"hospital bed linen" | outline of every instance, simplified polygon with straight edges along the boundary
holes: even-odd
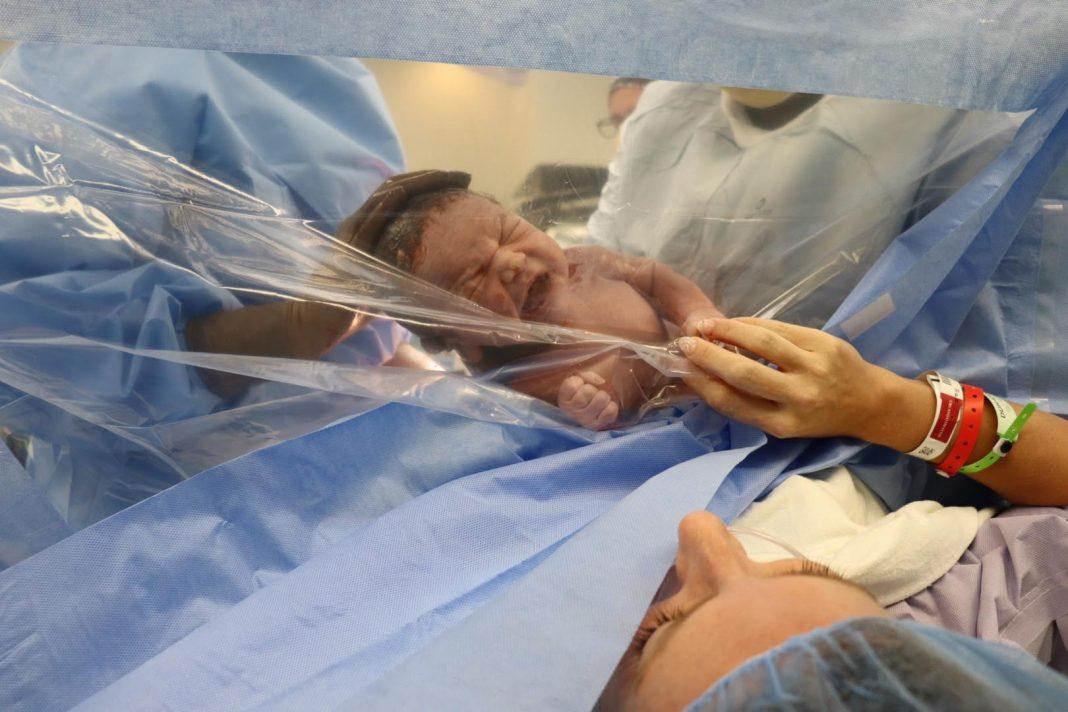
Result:
[[[892,615],[939,626],[962,634],[1018,646],[1060,671],[1068,673],[1068,509],[1051,507],[1017,507],[1009,510],[982,524],[974,541],[961,558],[945,575],[926,589],[888,608]]]
[[[993,510],[962,506],[947,507],[930,500],[911,501],[891,513],[872,491],[843,466],[822,473],[791,477],[780,484],[767,498],[750,506],[733,524],[768,535],[791,546],[807,558],[829,566],[833,571],[866,588],[884,607],[922,590],[945,574],[955,563],[973,540],[980,525],[993,514]],[[756,561],[772,561],[792,556],[782,546],[741,531],[737,535],[749,556]]]

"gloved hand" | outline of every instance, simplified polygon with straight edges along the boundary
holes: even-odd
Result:
[[[372,317],[322,303],[283,300],[229,311],[220,311],[190,321],[185,330],[187,348],[194,352],[216,353],[298,359],[318,359],[349,334],[367,324]],[[198,369],[201,379],[217,395],[224,398],[234,397],[245,391],[256,379],[241,375],[207,369]]]

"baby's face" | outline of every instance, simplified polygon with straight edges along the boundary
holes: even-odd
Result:
[[[606,279],[592,271],[570,263],[562,249],[553,240],[524,220],[486,199],[473,195],[460,198],[448,204],[428,220],[420,253],[415,262],[413,272],[417,276],[503,316],[564,326],[613,335],[649,343],[662,342],[666,337],[662,321],[647,300],[629,285],[619,279]],[[490,343],[469,334],[463,339],[470,343]]]
[[[422,248],[414,266],[415,275],[451,292],[467,298],[500,315],[524,320],[545,321],[555,299],[566,286],[569,276],[569,265],[563,251],[552,239],[518,216],[479,196],[469,195],[455,200],[431,216],[427,223]]]

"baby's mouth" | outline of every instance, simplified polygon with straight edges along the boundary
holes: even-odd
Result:
[[[551,284],[551,278],[548,272],[544,272],[535,278],[528,289],[521,311],[521,318],[527,319],[535,317],[545,305],[550,292]]]

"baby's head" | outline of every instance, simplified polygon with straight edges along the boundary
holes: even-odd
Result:
[[[550,321],[554,295],[568,279],[568,262],[562,250],[552,239],[518,216],[507,211],[490,198],[456,186],[415,195],[404,204],[381,231],[374,243],[357,245],[382,260],[450,292],[466,298],[500,315],[526,320]]]
[[[467,190],[468,175],[441,171],[424,171],[390,178],[340,229],[339,238],[420,279],[473,302],[503,317],[599,332],[644,341],[656,341],[664,325],[643,296],[622,281],[602,279],[570,262],[562,249],[550,237],[488,197]],[[500,346],[500,340],[492,334],[442,327],[433,329],[414,327],[430,349],[449,345],[458,348],[468,363],[481,369],[492,368],[545,351],[553,345],[537,342]]]

